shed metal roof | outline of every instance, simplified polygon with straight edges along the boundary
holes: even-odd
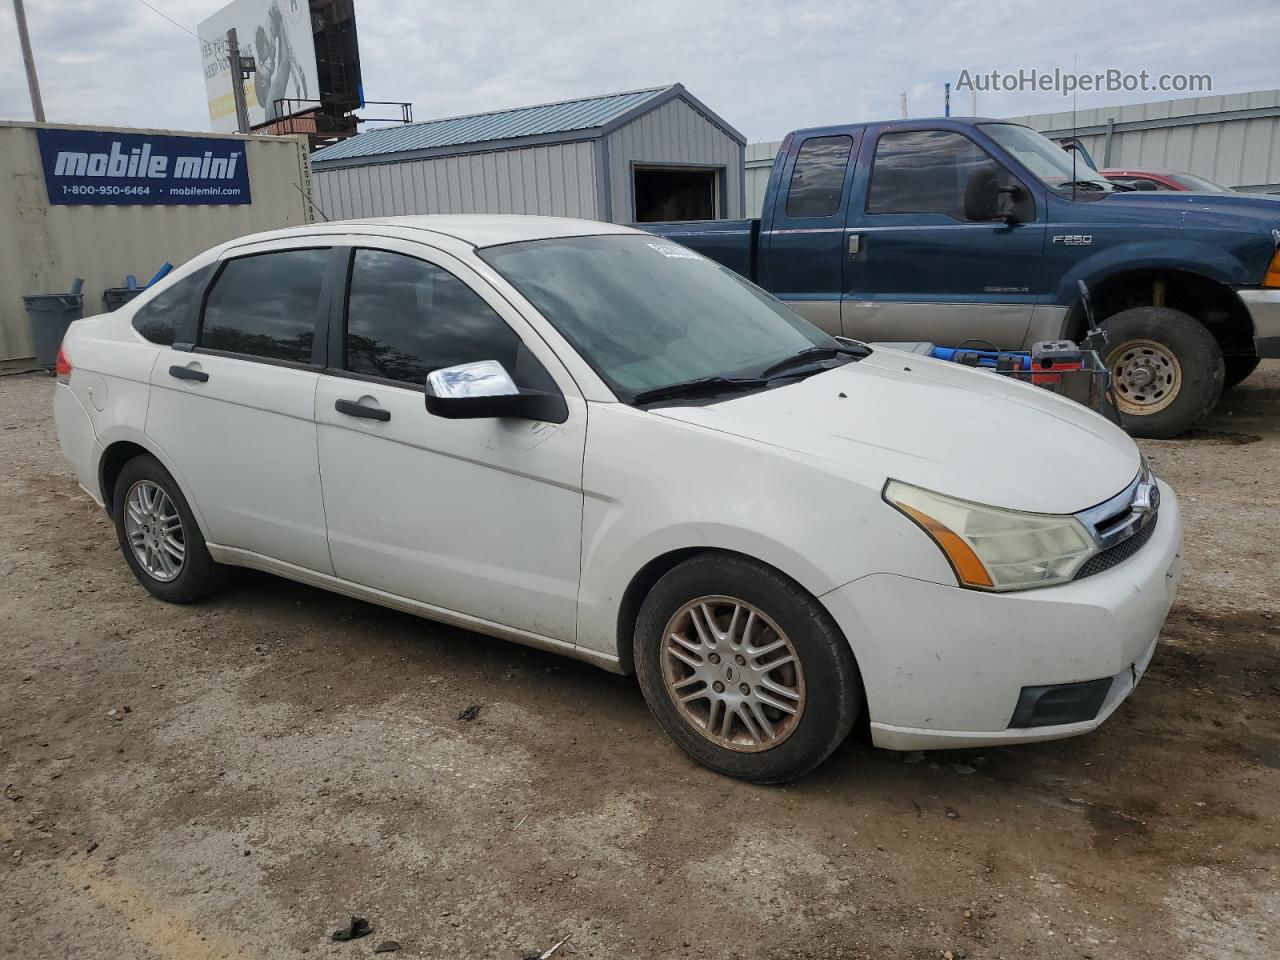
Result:
[[[606,134],[676,97],[682,98],[738,143],[746,143],[741,134],[677,83],[652,88],[370,130],[317,151],[310,159],[321,167],[359,165],[361,161],[386,162],[429,156],[467,153],[589,138]]]
[[[672,89],[668,86],[423,122],[371,130],[319,150],[311,158],[316,162],[373,156],[593,129],[602,127],[618,117]]]

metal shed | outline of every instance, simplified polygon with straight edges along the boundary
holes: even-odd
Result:
[[[678,84],[654,88],[372,130],[313,153],[312,164],[318,206],[329,219],[433,213],[516,213],[564,216],[620,222],[743,217],[744,136]]]

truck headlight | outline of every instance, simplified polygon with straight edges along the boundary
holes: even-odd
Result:
[[[891,479],[884,488],[884,499],[920,526],[944,553],[962,586],[992,591],[1007,591],[1052,585],[1071,580],[1084,562],[1096,552],[1096,545],[1081,522],[1073,516],[1030,513],[1002,509],[952,498]]]

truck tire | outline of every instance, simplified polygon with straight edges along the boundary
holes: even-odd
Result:
[[[1225,371],[1224,390],[1228,390],[1244,381],[1256,370],[1260,363],[1260,357],[1230,357],[1224,359]]]
[[[1210,332],[1191,315],[1167,307],[1142,306],[1118,312],[1102,322],[1109,339],[1105,361],[1111,375],[1124,429],[1134,437],[1165,439],[1175,437],[1193,427],[1211,411],[1223,392],[1225,368],[1221,350]]]

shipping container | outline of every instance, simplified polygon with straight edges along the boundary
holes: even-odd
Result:
[[[85,315],[103,312],[103,290],[122,287],[128,274],[144,284],[166,261],[176,266],[207,248],[237,236],[312,222],[311,179],[306,138],[231,135],[0,121],[0,362],[32,357],[33,348],[23,295],[68,292],[76,276],[84,278]],[[158,197],[159,183],[171,183],[174,169],[164,169],[152,152],[181,137],[195,161],[186,186],[173,188],[171,196]],[[235,158],[232,180],[245,186],[233,199],[230,188],[206,187],[210,172],[199,170],[200,159],[221,149]],[[88,146],[79,154],[54,153],[54,142],[102,144],[105,160]],[[59,180],[51,203],[49,180]],[[146,180],[148,158],[153,179]],[[228,197],[214,196],[222,188]]]

